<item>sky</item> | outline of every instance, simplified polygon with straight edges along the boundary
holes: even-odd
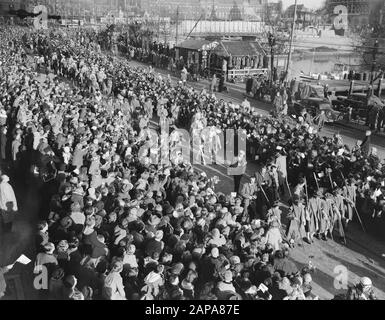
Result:
[[[297,0],[297,5],[302,4],[306,7],[310,9],[319,9],[323,4],[324,0]],[[295,2],[295,0],[282,0],[284,9],[285,9],[289,6],[294,4]]]

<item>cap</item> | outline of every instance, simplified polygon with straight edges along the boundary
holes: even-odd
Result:
[[[360,283],[364,286],[371,286],[372,284],[372,282],[370,278],[367,277],[363,277],[360,279]]]
[[[212,248],[211,253],[212,257],[217,258],[219,255],[219,251],[217,247],[213,247],[215,248]]]
[[[72,288],[73,287],[76,285],[76,280],[75,276],[71,275],[68,275],[64,280],[64,284],[67,286]]]
[[[224,278],[225,282],[231,282],[233,279],[233,275],[231,271],[229,270],[227,270],[224,274]]]

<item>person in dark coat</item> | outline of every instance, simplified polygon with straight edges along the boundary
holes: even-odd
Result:
[[[361,151],[364,156],[368,156],[370,151],[371,137],[371,132],[369,129],[367,132],[366,130],[366,135],[361,145],[360,144]]]
[[[6,154],[7,136],[7,128],[4,126],[0,128],[0,157],[1,163],[7,162],[6,161]]]

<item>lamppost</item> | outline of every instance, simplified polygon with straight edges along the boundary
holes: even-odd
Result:
[[[271,70],[270,81],[271,85],[272,85],[274,78],[274,49],[276,44],[276,40],[274,35],[270,32],[269,31],[268,40],[271,50]]]

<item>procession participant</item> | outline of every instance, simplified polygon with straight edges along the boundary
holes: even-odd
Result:
[[[241,150],[240,150],[238,155],[233,163],[230,167],[230,168],[234,168],[234,192],[238,193],[240,188],[240,185],[242,177],[245,173],[247,165],[247,163],[245,151]]]
[[[294,246],[297,240],[304,238],[305,234],[304,228],[306,223],[305,208],[301,201],[300,197],[297,195],[293,195],[293,201],[289,209],[288,217],[289,221],[286,231],[286,238],[290,240],[291,245]]]
[[[280,228],[281,228],[282,224],[281,223],[281,217],[282,211],[279,207],[279,201],[275,200],[277,201],[274,201],[272,207],[268,210],[267,215],[267,223],[274,222],[272,221],[277,221]]]
[[[283,105],[283,100],[282,96],[281,96],[279,91],[277,91],[275,95],[275,97],[273,103],[274,110],[276,115],[280,115],[281,110]]]
[[[282,195],[285,195],[285,190],[287,189],[287,185],[286,181],[287,177],[287,157],[284,150],[285,149],[278,145],[277,150],[278,150],[275,163],[277,167],[278,176],[279,190]]]
[[[329,208],[330,224],[329,233],[333,239],[333,232],[335,228],[337,228],[340,241],[344,244],[346,244],[345,240],[345,236],[341,219],[341,214],[337,206],[335,201],[335,197],[332,194],[328,193],[326,195],[326,200]]]
[[[360,146],[361,151],[363,155],[367,156],[369,155],[371,140],[371,131],[369,130],[367,130],[365,134],[365,137],[362,142]]]
[[[4,297],[6,293],[7,285],[6,281],[4,277],[4,273],[5,274],[11,270],[13,268],[14,264],[6,266],[3,267],[0,267],[0,299]]]
[[[257,197],[258,187],[255,180],[255,177],[251,176],[249,182],[244,183],[240,193],[240,194],[243,198],[244,207],[245,209],[246,215],[250,221],[256,218],[256,212],[257,214],[256,205],[256,201],[255,201]]]
[[[320,225],[321,221],[321,198],[323,194],[321,190],[317,190],[319,191],[314,191],[309,194],[309,200],[307,206],[307,211],[308,217],[307,224],[308,240],[310,240],[310,242],[314,242],[313,239],[314,236],[319,234]]]
[[[355,209],[357,197],[357,187],[355,184],[355,180],[352,178],[348,178],[350,179],[345,180],[345,185],[342,190],[342,193],[344,198],[345,208],[342,212],[343,215],[342,218],[344,222],[345,230],[347,230],[348,224],[353,218],[353,213]]]
[[[18,206],[16,197],[13,188],[9,183],[10,179],[7,175],[2,175],[0,185],[0,205],[2,224],[2,235],[11,232],[16,215],[18,211]]]
[[[374,293],[372,285],[372,281],[367,277],[362,277],[359,283],[352,287],[350,287],[346,295],[346,300],[377,300],[377,299]]]

